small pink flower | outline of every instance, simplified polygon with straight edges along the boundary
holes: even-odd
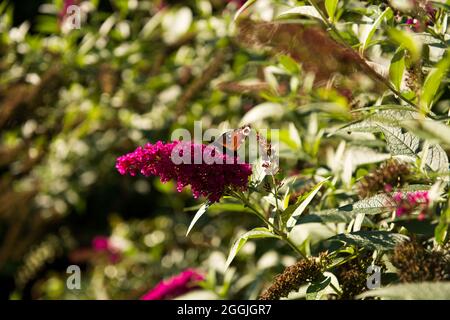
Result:
[[[388,193],[392,192],[393,188],[391,184],[385,184],[384,189],[385,192]]]
[[[93,250],[99,252],[106,253],[110,263],[114,264],[118,262],[120,262],[119,261],[121,257],[121,252],[117,247],[112,244],[109,237],[103,236],[97,236],[93,238],[92,242],[92,246]]]
[[[421,26],[421,22],[418,19],[414,18],[409,18],[406,20],[406,24],[415,31],[419,31]]]
[[[192,269],[187,269],[181,273],[167,280],[164,280],[160,282],[152,289],[141,297],[140,300],[160,300],[173,299],[198,287],[198,282],[204,280],[204,276],[196,271]]]
[[[109,238],[105,236],[97,236],[93,238],[92,242],[92,246],[95,251],[107,251],[109,247]]]
[[[400,203],[402,199],[402,195],[399,191],[398,193],[394,194],[393,198],[395,202],[396,200],[397,204],[399,201]]]
[[[402,207],[398,207],[396,210],[396,215],[399,216],[403,216],[401,215],[405,214],[406,210],[406,208]]]
[[[430,202],[428,191],[417,191],[415,192],[411,192],[403,194],[400,192],[395,193],[392,198],[396,204],[396,216],[401,217],[399,216],[407,215],[419,209],[420,209],[420,213],[418,217],[419,220],[423,220],[426,216],[426,213],[428,209]]]
[[[425,220],[426,218],[426,213],[423,211],[422,210],[418,216],[418,220],[421,221]]]

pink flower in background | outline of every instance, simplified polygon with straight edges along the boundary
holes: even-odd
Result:
[[[385,184],[384,189],[385,192],[388,193],[392,192],[393,188],[391,184]]]
[[[110,262],[112,263],[116,263],[120,260],[121,254],[120,249],[113,245],[109,237],[103,236],[95,236],[92,241],[92,248],[94,251],[106,253],[108,256]]]
[[[152,289],[141,297],[140,300],[159,300],[170,299],[175,298],[196,288],[198,288],[198,282],[204,280],[204,276],[196,271],[192,269],[187,269],[181,273],[167,280],[164,280],[160,282]]]
[[[109,246],[109,238],[105,236],[97,236],[93,238],[92,242],[92,246],[95,251],[104,251],[108,250]]]
[[[248,179],[252,172],[251,165],[244,163],[238,163],[238,158],[223,154],[218,151],[212,146],[208,146],[191,142],[183,142],[177,141],[166,143],[159,141],[154,144],[147,144],[143,147],[139,147],[133,152],[122,156],[117,159],[116,168],[122,175],[127,174],[134,176],[139,173],[145,176],[159,176],[162,183],[172,180],[176,180],[178,192],[181,192],[184,187],[190,185],[194,198],[201,196],[207,197],[210,202],[218,202],[228,186],[229,187],[240,190],[246,190],[248,183]],[[176,161],[175,156],[179,159],[187,157],[188,161],[182,162]],[[215,159],[218,161],[205,161],[205,155],[211,159]],[[195,159],[200,159],[199,163],[195,163]]]
[[[420,29],[420,21],[418,19],[414,18],[408,18],[405,23],[409,26],[416,31]]]
[[[426,218],[426,214],[430,204],[430,201],[428,191],[417,191],[413,192],[405,193],[398,192],[393,195],[393,199],[396,204],[396,214],[398,217],[409,214],[413,212],[418,210],[420,211],[418,217],[419,220],[422,220]]]

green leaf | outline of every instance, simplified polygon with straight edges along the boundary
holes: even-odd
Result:
[[[240,123],[243,125],[246,124],[251,124],[269,117],[279,117],[283,115],[284,109],[282,105],[276,103],[266,102],[258,105],[254,107],[249,111],[245,114]]]
[[[192,24],[194,19],[192,10],[189,7],[185,6],[177,9],[172,9],[163,15],[161,22],[162,32],[162,36],[165,42],[169,44],[173,44],[183,37],[189,30]]]
[[[450,127],[444,123],[427,118],[421,119],[415,119],[402,121],[400,124],[411,132],[420,137],[431,141],[437,143],[445,144],[446,146],[450,146]]]
[[[360,50],[363,55],[364,52],[367,48],[375,32],[380,25],[383,20],[393,14],[392,9],[388,7],[374,22],[370,28],[368,30],[363,37],[362,46],[361,44]]]
[[[420,184],[411,184],[406,186],[405,186],[398,190],[393,190],[396,192],[400,192],[404,193],[420,191],[425,191],[430,190],[431,186],[430,185]]]
[[[355,214],[363,213],[367,215],[373,215],[385,212],[391,210],[391,208],[395,207],[395,203],[390,195],[384,194],[377,194],[377,195],[355,202],[355,203],[343,206],[337,209],[332,209],[330,210],[343,211]]]
[[[338,208],[313,212],[296,220],[296,225],[307,223],[349,223],[360,214],[364,214],[361,223],[362,226],[373,226],[373,222],[365,215],[374,215],[391,211],[396,205],[391,196],[387,194],[380,194],[358,201],[352,204],[345,205]]]
[[[188,236],[188,235],[195,224],[200,218],[207,210],[211,204],[208,200],[208,202],[204,203],[197,212],[191,222],[187,231],[186,236]]]
[[[296,225],[308,223],[323,223],[321,224],[330,223],[343,223],[347,224],[351,222],[359,213],[341,211],[337,211],[337,209],[332,209],[330,210],[325,210],[310,214],[302,216],[297,220]],[[367,227],[373,227],[374,223],[370,219],[364,215],[363,221],[361,225]]]
[[[392,285],[388,287],[370,290],[365,292],[358,296],[358,298],[377,297],[388,299],[403,300],[450,300],[450,282],[421,282],[419,283],[409,283]]]
[[[52,34],[56,34],[59,32],[57,20],[55,16],[43,15],[38,15],[36,18],[36,28],[39,32]]]
[[[334,22],[335,18],[335,15],[338,3],[338,0],[325,0],[325,7],[331,22]]]
[[[266,238],[277,238],[279,239],[280,237],[272,233],[269,229],[263,227],[259,227],[249,231],[244,234],[237,240],[236,240],[231,249],[226,262],[226,266],[225,269],[228,269],[229,266],[234,259],[237,254],[249,239]]]
[[[408,239],[409,238],[404,235],[387,231],[357,231],[359,232],[347,233],[342,233],[328,239],[326,241],[339,241],[343,242],[347,244],[354,245],[362,248],[366,248],[376,250],[385,251],[394,249],[396,245]]]
[[[412,63],[417,61],[421,58],[422,45],[418,38],[415,38],[411,32],[409,32],[393,28],[388,29],[388,35],[393,42],[403,48],[409,51],[411,57]]]
[[[299,68],[295,60],[294,60],[290,57],[286,55],[282,55],[278,58],[280,63],[280,64],[289,72],[292,74],[298,74],[299,70]]]
[[[381,153],[373,149],[374,148],[362,147],[351,146],[346,149],[344,154],[343,159],[351,159],[351,164],[352,172],[359,166],[368,164],[381,162],[387,160],[392,156],[388,153]]]
[[[245,10],[256,2],[256,0],[248,0],[246,3],[241,6],[234,16],[234,21],[236,21],[242,13]]]
[[[439,222],[435,229],[435,239],[438,244],[443,245],[445,244],[448,232],[448,230],[450,222],[450,208],[446,208],[448,209],[442,213],[440,217]]]
[[[253,211],[246,207],[241,203],[225,203],[219,202],[221,203],[215,203],[209,208],[209,212],[217,213],[226,212],[245,212],[252,213]]]
[[[372,221],[365,215],[374,215],[391,211],[395,208],[396,204],[390,195],[386,194],[380,194],[358,201],[352,204],[345,205],[335,209],[330,209],[314,212],[296,219],[295,224],[296,225],[307,223],[349,223],[360,214],[364,214],[361,223],[362,226],[373,226]],[[421,186],[415,188],[414,191],[421,190],[428,190],[422,186]],[[404,192],[400,190],[396,192]]]
[[[400,90],[402,80],[405,68],[405,50],[401,48],[396,51],[396,52],[393,57],[389,68],[389,75],[390,79],[394,86],[397,90]]]
[[[329,178],[327,178],[316,185],[307,195],[304,199],[304,200],[287,208],[285,211],[290,210],[287,212],[293,211],[288,220],[286,226],[289,229],[293,228],[296,224],[296,222],[298,218],[304,211],[309,204],[318,192],[322,186],[328,179]],[[288,209],[291,208],[292,206],[292,209]]]
[[[348,116],[348,110],[349,112],[348,106],[345,106],[341,104],[334,102],[312,102],[300,106],[296,109],[300,113],[309,113],[317,111],[327,113],[334,114],[342,116]]]
[[[144,39],[148,39],[152,36],[159,25],[160,25],[163,18],[165,11],[163,10],[159,10],[155,15],[151,17],[147,23],[143,26],[141,31],[140,32],[139,36],[143,38]],[[110,16],[112,17],[111,20],[113,21],[115,20],[115,16]],[[109,23],[110,18],[108,18],[105,22],[104,24],[108,21]],[[104,34],[104,31],[99,33]],[[109,29],[111,28],[106,28]]]
[[[421,114],[417,112],[406,110],[383,110],[372,115],[361,121],[340,129],[341,131],[354,132],[382,132],[385,137],[388,149],[393,156],[408,156],[414,159],[422,159],[429,169],[435,172],[443,173],[447,173],[449,165],[447,154],[442,147],[435,143],[425,143],[416,135],[402,128],[411,128],[413,123],[425,123],[431,119],[425,117]]]
[[[425,159],[425,163],[432,171],[443,174],[448,175],[449,165],[448,157],[444,149],[440,145],[436,144],[430,144],[426,153]]]
[[[7,7],[9,4],[9,2],[7,1],[5,1],[1,3],[0,6],[0,15],[3,15],[6,11]]]
[[[387,144],[387,148],[392,155],[404,155],[414,157],[416,156],[420,149],[420,139],[416,136],[408,132],[404,132],[401,127],[397,127],[386,125],[379,123],[378,126],[385,136]]]
[[[323,21],[323,19],[319,12],[312,6],[307,5],[305,6],[301,6],[295,7],[281,13],[277,16],[277,20],[279,18],[283,18],[289,15],[293,15],[295,14],[307,16]]]
[[[319,281],[314,282],[309,285],[306,292],[306,299],[309,300],[316,300],[320,299],[320,297],[319,293],[328,287],[328,286],[331,282],[331,277],[326,277],[326,278]]]
[[[420,103],[422,110],[427,112],[431,109],[433,101],[444,77],[446,75],[450,65],[450,53],[447,52],[443,59],[437,63],[436,67],[431,70],[425,79],[421,94]]]
[[[355,220],[353,226],[353,231],[356,232],[361,230],[361,226],[363,225],[365,217],[365,213],[358,213],[355,218]]]

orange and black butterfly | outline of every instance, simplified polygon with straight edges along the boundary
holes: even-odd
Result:
[[[231,155],[235,155],[250,134],[252,129],[250,125],[246,125],[240,128],[226,132],[216,139],[212,144],[222,152]]]

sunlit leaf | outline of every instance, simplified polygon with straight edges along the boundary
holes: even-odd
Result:
[[[249,111],[245,114],[241,121],[240,120],[241,125],[254,123],[270,117],[274,117],[278,118],[282,116],[284,112],[283,106],[277,103],[265,102],[254,107]]]
[[[329,17],[332,22],[335,20],[335,15],[337,7],[339,0],[325,0],[325,7]]]
[[[413,283],[397,284],[367,291],[358,296],[358,298],[378,297],[387,299],[404,300],[450,300],[450,282],[420,282],[418,283]]]
[[[331,282],[331,277],[325,277],[325,279],[311,283],[307,288],[306,297],[307,300],[316,300],[320,298],[320,292],[326,289]]]
[[[366,32],[363,37],[362,42],[362,46],[361,44],[360,51],[363,53],[367,48],[372,39],[373,36],[383,20],[393,14],[392,9],[389,7],[385,9],[385,10],[374,22]]]
[[[426,156],[422,159],[429,169],[436,172],[445,173],[448,171],[449,164],[447,155],[440,145],[435,143],[423,144],[423,142],[419,137],[403,128],[411,124],[411,121],[416,121],[420,120],[429,121],[424,116],[417,112],[404,110],[384,110],[374,114],[363,120],[345,127],[339,130],[350,132],[382,132],[386,140],[388,149],[393,156],[407,156],[413,159],[420,158]],[[427,148],[424,153],[423,147]]]
[[[227,259],[225,268],[228,269],[229,266],[234,259],[237,254],[249,239],[268,238],[278,238],[280,237],[274,234],[268,229],[263,227],[259,227],[247,232],[241,236],[240,236],[238,240],[236,240],[231,249]]]
[[[292,8],[288,10],[284,11],[277,16],[277,18],[283,18],[289,15],[296,15],[294,14],[308,16],[316,19],[323,20],[322,16],[320,14],[313,6],[306,5],[304,6],[300,6]]]
[[[292,214],[291,215],[287,221],[286,226],[289,229],[293,228],[295,225],[298,218],[304,211],[316,195],[320,189],[323,185],[328,179],[325,179],[316,185],[307,195],[304,199],[304,200],[298,203],[291,206],[293,210]],[[289,210],[289,206],[285,211],[284,213],[286,214],[286,210]]]
[[[189,236],[188,235],[196,223],[200,218],[207,210],[211,203],[207,202],[206,203],[202,205],[195,215],[190,224],[186,233],[186,236]]]
[[[450,208],[447,208],[443,213],[442,211],[439,221],[438,225],[436,226],[434,235],[437,243],[441,244],[442,246],[445,242],[448,234],[448,232],[450,221]]]
[[[386,251],[394,249],[396,245],[408,239],[409,238],[404,235],[387,231],[379,231],[361,231],[350,233],[342,233],[328,239],[328,241],[337,241],[363,248],[371,249],[375,250]]]
[[[409,51],[411,57],[412,63],[417,61],[421,58],[422,45],[418,39],[413,36],[411,32],[409,32],[399,29],[391,28],[388,30],[388,34],[392,41],[401,47]]]
[[[284,68],[292,74],[296,74],[299,72],[299,68],[296,61],[290,57],[286,55],[282,55],[277,59],[279,59],[281,66],[282,64]]]
[[[234,20],[236,21],[245,10],[256,2],[256,0],[247,0],[239,9],[234,16]]]
[[[420,98],[421,106],[423,110],[427,111],[431,109],[432,104],[436,94],[441,84],[443,78],[447,73],[450,66],[450,54],[448,51],[443,59],[430,71],[426,78],[422,89],[422,93]]]
[[[398,49],[392,58],[391,63],[389,69],[389,75],[390,79],[394,86],[397,90],[400,90],[402,80],[405,69],[405,51],[402,49]]]

